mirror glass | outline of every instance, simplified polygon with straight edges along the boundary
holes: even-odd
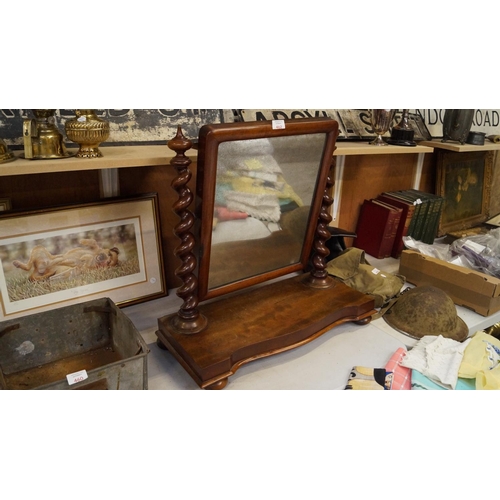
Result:
[[[208,291],[233,283],[294,265],[302,266],[309,256],[304,254],[306,237],[324,151],[327,134],[323,133],[224,141],[218,145],[212,220],[210,231],[208,274]]]

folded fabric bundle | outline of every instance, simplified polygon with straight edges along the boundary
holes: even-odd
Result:
[[[252,217],[248,217],[240,220],[229,220],[217,224],[213,226],[212,241],[212,245],[234,241],[244,241],[265,238],[271,235],[271,230],[264,222]]]
[[[269,183],[269,182],[244,176],[235,176],[230,179],[231,186],[234,191],[244,192],[254,194],[272,194],[280,198],[290,198],[297,202],[299,206],[303,205],[301,198],[297,195],[291,186],[287,184],[283,176],[279,175],[278,177],[278,181],[274,183]]]
[[[278,181],[278,175],[274,173],[270,173],[257,171],[243,171],[244,175],[248,177],[261,180],[270,183],[277,183]]]
[[[391,380],[389,390],[411,390],[411,378],[412,370],[406,367],[401,366],[401,362],[407,351],[403,348],[398,348],[396,352],[391,357],[385,368],[387,375],[392,374],[389,378]]]
[[[233,165],[236,169],[244,171],[249,171],[265,173],[281,174],[282,170],[276,161],[273,156],[266,154],[244,159],[240,159]]]
[[[214,204],[217,206],[226,206],[226,201],[225,194],[227,191],[231,191],[233,189],[231,183],[228,181],[218,181],[216,184],[215,193],[215,197]]]
[[[277,222],[280,220],[281,212],[277,196],[270,194],[257,194],[234,191],[229,191],[225,193],[227,208],[232,211],[239,211],[244,212],[253,217],[262,220]]]
[[[355,290],[368,294],[374,298],[375,302],[375,307],[381,307],[400,292],[405,283],[405,279],[401,276],[380,271],[367,262],[364,251],[352,246],[327,263],[327,272]]]
[[[429,378],[434,382],[446,388],[455,389],[458,379],[459,368],[463,358],[463,354],[470,340],[470,338],[462,342],[440,336],[423,336],[417,343],[405,356],[401,361],[401,365],[418,371]]]
[[[228,170],[234,169],[237,162],[243,157],[251,157],[265,155],[272,155],[274,152],[274,148],[271,142],[268,138],[260,138],[262,139],[257,139],[233,141],[227,141],[220,144],[219,149],[217,166],[218,174],[223,173]]]
[[[448,390],[448,389],[438,384],[427,377],[421,373],[417,370],[411,370],[411,390]],[[455,390],[475,390],[475,384],[474,380],[458,378]]]
[[[385,390],[389,388],[386,384],[386,372],[385,368],[372,368],[360,366],[354,366],[350,373],[345,390]],[[387,385],[391,382],[387,381]]]
[[[471,337],[470,342],[465,350],[461,364],[458,373],[460,377],[471,379],[475,380],[476,389],[500,389],[500,340],[482,331],[478,331]]]

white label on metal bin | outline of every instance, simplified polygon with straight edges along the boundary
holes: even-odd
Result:
[[[73,385],[79,382],[86,380],[88,377],[86,370],[82,370],[80,371],[66,375],[67,380],[69,385]]]

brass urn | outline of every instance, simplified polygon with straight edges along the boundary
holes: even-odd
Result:
[[[75,156],[81,158],[96,158],[104,156],[98,146],[109,137],[110,131],[109,123],[96,115],[93,109],[75,109],[76,118],[66,121],[65,128],[68,139],[81,146]]]
[[[16,158],[13,153],[9,149],[5,142],[0,138],[0,163],[4,163],[15,160]]]

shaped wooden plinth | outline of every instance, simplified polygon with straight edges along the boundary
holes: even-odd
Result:
[[[158,341],[170,351],[201,388],[218,389],[225,387],[228,377],[235,373],[238,368],[247,362],[294,348],[311,341],[335,326],[349,321],[367,323],[375,312],[373,299],[339,282],[332,287],[324,289],[313,288],[307,285],[308,274],[304,274],[256,288],[201,305],[200,312],[209,320],[205,331],[192,335],[177,334],[169,325],[172,314],[159,319]]]

